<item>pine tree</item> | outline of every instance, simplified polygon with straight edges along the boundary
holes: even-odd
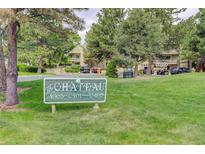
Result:
[[[86,46],[89,52],[90,56],[90,58],[95,58],[99,62],[103,60],[108,60],[112,59],[113,55],[115,55],[116,48],[114,39],[117,33],[117,31],[122,20],[124,19],[125,15],[125,9],[110,8],[107,8],[103,9],[97,14],[98,18],[98,22],[95,24],[93,24],[89,32],[87,33],[86,38]]]
[[[162,26],[160,20],[150,11],[145,10],[147,9],[133,9],[129,11],[127,19],[123,21],[120,27],[116,40],[117,49],[119,53],[131,59],[135,62],[135,69],[136,67],[135,74],[137,71],[137,66],[139,62],[148,59],[149,63],[149,73],[151,73],[151,66],[153,59],[155,55],[160,53],[163,51],[163,47],[165,38],[165,34],[163,33]]]
[[[63,35],[64,33],[63,29],[65,24],[69,30],[74,31],[79,30],[83,28],[83,20],[76,16],[73,9],[36,9],[30,8],[26,9],[20,8],[17,9],[15,8],[12,9],[0,9],[0,14],[2,15],[6,15],[8,19],[8,52],[9,50],[8,56],[8,60],[7,81],[7,91],[5,105],[14,105],[18,103],[17,92],[17,79],[18,75],[17,68],[17,39],[18,31],[20,31],[20,24],[24,22],[30,22],[38,24],[47,27],[49,30]]]

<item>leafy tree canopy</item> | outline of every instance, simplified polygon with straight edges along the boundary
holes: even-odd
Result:
[[[48,65],[52,66],[54,65],[58,65],[62,63],[66,54],[70,51],[78,44],[79,44],[80,39],[79,35],[73,32],[67,31],[67,36],[63,35],[63,36],[58,33],[53,32],[49,30],[42,26],[31,23],[25,23],[27,24],[22,24],[20,33],[19,34],[19,42],[18,46],[19,50],[18,60],[21,62],[27,62],[27,63],[39,66],[42,65]]]
[[[158,54],[159,53],[163,50],[163,46],[165,38],[165,34],[163,32],[159,18],[158,18],[150,12],[145,9],[133,9],[129,11],[127,19],[123,21],[118,32],[118,34],[115,39],[116,41],[117,49],[119,53],[125,55],[125,56],[135,60],[135,61],[139,61],[148,58],[154,54]]]
[[[87,48],[90,53],[90,57],[94,57],[99,60],[97,61],[101,61],[104,59],[108,60],[111,59],[115,52],[115,43],[114,39],[116,35],[118,29],[121,22],[124,18],[125,14],[125,9],[120,9],[114,8],[116,9],[108,8],[110,9],[106,8],[104,9],[103,9],[97,14],[98,18],[98,22],[97,23],[92,25],[91,30],[87,33],[86,38],[86,42]]]

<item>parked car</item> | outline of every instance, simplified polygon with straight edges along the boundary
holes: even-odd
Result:
[[[171,70],[171,74],[176,74],[187,73],[191,71],[187,68],[185,67],[176,67],[172,69]]]
[[[81,66],[80,72],[83,73],[90,73],[90,69],[89,66],[83,66],[82,68]]]
[[[101,73],[102,71],[100,67],[94,66],[91,70],[92,73]]]
[[[168,70],[164,69],[161,69],[157,71],[157,75],[168,75],[169,74]]]

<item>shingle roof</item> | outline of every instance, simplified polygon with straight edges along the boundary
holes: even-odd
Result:
[[[83,49],[83,47],[79,45],[77,46],[72,50],[68,53],[80,53],[84,52]]]

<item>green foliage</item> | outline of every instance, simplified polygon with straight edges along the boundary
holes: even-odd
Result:
[[[181,21],[181,22],[176,25],[175,26],[175,36],[177,37],[178,41],[179,47],[181,50],[182,51],[189,51],[193,50],[191,48],[191,41],[195,39],[194,36],[196,32],[196,21],[195,23],[196,17],[190,17],[189,19]]]
[[[79,65],[70,65],[72,66],[68,66],[65,68],[65,72],[74,73],[79,73],[80,71],[81,66]]]
[[[128,66],[132,66],[133,65],[133,61],[132,61],[129,59],[123,58],[125,57],[118,56],[116,57],[114,57],[111,59],[115,61],[117,66],[120,67],[127,68]]]
[[[200,11],[198,15],[196,29],[196,34],[195,32],[196,36],[194,38],[193,42],[192,40],[193,45],[192,47],[195,52],[199,52],[201,55],[205,55],[205,34],[204,36],[205,32],[205,9],[200,9]]]
[[[27,63],[38,66],[42,68],[44,66],[57,66],[61,64],[67,64],[67,60],[66,56],[68,52],[72,50],[78,43],[79,45],[80,38],[78,34],[69,32],[65,35],[61,35],[57,33],[52,32],[47,29],[36,24],[26,23],[27,24],[23,24],[19,36],[20,39],[18,47],[19,49],[18,61],[20,62]]]
[[[53,50],[53,54],[50,56],[49,61],[49,66],[53,64],[57,66],[62,65],[68,64],[67,54],[80,43],[80,36],[76,33],[72,32],[74,33],[69,32],[66,36],[61,36],[54,33],[52,33],[48,36],[47,40],[48,42],[49,48]]]
[[[17,70],[20,72],[35,72],[36,73],[38,69],[38,67],[34,66],[29,66],[25,64],[18,64],[17,66]],[[44,69],[42,69],[42,73],[46,72],[46,70]]]
[[[92,26],[89,32],[87,33],[86,38],[87,48],[90,53],[90,57],[93,58],[97,59],[98,63],[99,62],[103,60],[108,60],[112,58],[115,53],[115,43],[114,39],[116,35],[118,29],[121,22],[124,18],[125,14],[125,9],[109,8],[104,8],[97,14],[98,18],[98,23],[92,25]]]
[[[144,74],[144,70],[142,69],[140,70],[138,70],[137,73],[141,75],[143,75]]]
[[[160,20],[161,27],[164,34],[165,32],[166,36],[166,37],[164,41],[164,45],[163,46],[164,50],[177,49],[179,49],[180,44],[180,40],[183,35],[180,35],[179,31],[178,33],[178,26],[176,29],[176,24],[174,24],[183,20],[179,17],[179,14],[187,10],[184,8],[181,9],[177,8],[151,8],[149,9],[144,9],[148,12],[151,12],[152,14],[153,15]]]
[[[171,49],[178,49],[179,45],[179,38],[176,34],[173,23],[181,20],[177,15],[187,9],[166,8],[166,9],[157,8],[155,9],[128,9],[127,17],[125,20],[126,11],[123,9],[110,9],[102,9],[98,16],[98,22],[92,26],[90,31],[86,34],[86,41],[88,50],[90,53],[90,57],[93,57],[100,61],[104,59],[108,60],[117,55],[119,56],[119,53],[134,60],[134,61],[138,61],[152,57],[153,57],[153,54],[158,54],[164,50]]]
[[[106,75],[111,78],[117,78],[118,77],[117,70],[117,60],[115,59],[114,59],[110,60],[110,61],[107,65],[106,71]]]
[[[143,60],[148,58],[152,58],[153,54],[158,54],[163,51],[163,46],[165,38],[165,35],[162,30],[160,20],[150,11],[146,11],[146,9],[133,9],[129,11],[127,19],[123,21],[118,32],[118,34],[115,39],[118,52],[123,55],[132,59],[135,61],[138,61]]]
[[[39,24],[37,25],[44,27],[48,30],[53,32],[56,33],[63,35],[68,34],[66,33],[70,31],[74,32],[78,30],[82,30],[84,27],[84,20],[83,20],[76,15],[75,11],[79,11],[84,9],[81,9],[61,8],[23,8],[19,9],[12,9],[13,12],[14,10],[16,14],[16,18],[21,24],[27,22]],[[67,31],[64,30],[66,29]]]
[[[184,32],[185,33],[182,33],[183,38],[182,39],[180,49],[181,49],[182,57],[183,59],[187,59],[189,61],[194,62],[194,64],[197,64],[197,71],[203,70],[204,72],[205,68],[205,44],[204,46],[205,42],[205,9],[199,9],[199,13],[195,16],[188,19],[178,25],[180,30]]]

